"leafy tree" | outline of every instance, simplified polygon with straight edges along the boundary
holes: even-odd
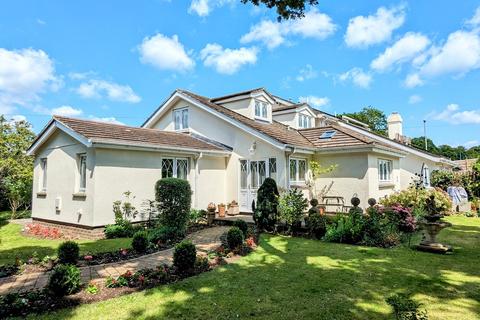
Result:
[[[411,142],[412,146],[419,148],[417,149],[425,150],[425,141],[424,136],[420,136],[422,137],[418,137],[412,138]],[[438,148],[431,139],[427,138],[427,146],[428,150],[427,151],[434,154],[438,154]]]
[[[279,194],[277,186],[275,180],[271,178],[266,178],[258,190],[257,195],[257,201],[255,207],[255,201],[252,205],[253,217],[255,222],[260,229],[264,229],[271,230],[273,229],[277,219],[277,211]]]
[[[283,19],[295,19],[304,17],[305,7],[308,5],[313,6],[318,4],[318,0],[241,0],[242,4],[251,3],[256,6],[263,4],[270,9],[275,8],[278,16],[277,18],[280,22]]]
[[[17,121],[11,122],[6,120],[4,116],[0,114],[0,188],[3,192],[0,195],[2,198],[6,199],[12,212],[12,218],[15,218],[17,210],[21,208],[28,209],[31,203],[31,196],[33,173],[33,157],[27,156],[25,152],[31,144],[35,136],[29,123],[25,121]]]
[[[291,231],[293,226],[300,223],[305,211],[308,206],[308,202],[301,191],[295,188],[296,189],[291,189],[286,193],[280,197],[279,206],[280,217],[286,222],[289,228],[289,231]]]
[[[368,125],[371,130],[376,133],[382,135],[387,136],[387,118],[385,114],[382,110],[370,106],[364,107],[361,111],[357,112],[349,113],[344,113],[344,115],[362,122]]]

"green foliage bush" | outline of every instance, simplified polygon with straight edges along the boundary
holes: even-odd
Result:
[[[328,220],[326,216],[321,214],[317,212],[314,212],[309,214],[308,221],[308,228],[310,236],[320,239],[324,236],[326,232],[327,224]]]
[[[431,184],[433,187],[437,187],[445,191],[446,191],[448,187],[453,185],[454,183],[455,177],[453,173],[454,172],[443,170],[433,170],[431,174],[430,180]]]
[[[131,245],[134,250],[140,253],[143,253],[147,251],[149,243],[148,239],[148,235],[147,232],[143,231],[139,231],[134,234]]]
[[[179,234],[184,234],[185,232],[190,213],[191,197],[192,192],[188,181],[182,179],[172,178],[165,178],[157,181],[155,188],[156,194],[156,200],[158,204],[159,220],[160,224],[177,230]]]
[[[296,189],[291,189],[280,197],[279,206],[280,217],[284,220],[290,228],[294,225],[300,223],[304,213],[304,212],[308,206],[308,202],[301,191],[295,188]]]
[[[173,257],[173,264],[174,266],[180,274],[183,274],[192,272],[194,268],[196,259],[196,249],[194,244],[190,241],[184,240],[175,246]]]
[[[277,211],[279,194],[277,186],[275,180],[271,178],[266,178],[260,187],[257,192],[257,200],[256,205],[252,205],[253,217],[255,222],[260,229],[273,230],[275,224],[277,220]]]
[[[414,301],[403,294],[397,294],[391,296],[386,299],[386,302],[394,309],[394,313],[397,320],[428,320],[428,315],[426,310],[418,310],[422,305]]]
[[[227,235],[227,241],[229,249],[232,250],[238,249],[243,243],[244,239],[244,235],[242,231],[237,227],[233,227],[228,230]]]
[[[430,189],[410,187],[402,191],[392,194],[387,197],[380,200],[380,203],[385,206],[389,207],[397,205],[400,205],[404,207],[415,208],[425,208],[426,200],[432,195],[434,195],[437,208],[438,208],[443,212],[452,212],[452,202],[447,193],[439,189]]]
[[[149,242],[155,245],[174,243],[175,242],[182,237],[182,234],[178,234],[178,229],[167,226],[160,226],[160,227],[153,229],[149,230],[148,234],[148,238]]]
[[[77,243],[73,241],[66,241],[61,244],[60,245],[57,250],[57,256],[59,260],[60,263],[65,264],[73,264],[73,265],[77,263],[79,256],[79,247]]]
[[[112,225],[107,225],[104,230],[105,236],[108,239],[118,238],[131,237],[133,234],[134,229],[130,222],[127,221],[121,225],[114,224]]]
[[[66,265],[60,264],[55,267],[51,273],[48,284],[48,288],[51,292],[57,296],[63,296],[72,294],[76,292],[80,289],[80,270],[76,266],[72,265]]]
[[[248,224],[244,220],[238,219],[234,221],[232,225],[235,227],[238,227],[242,232],[244,237],[247,237],[248,229]]]

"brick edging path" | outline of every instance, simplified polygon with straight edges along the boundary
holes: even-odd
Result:
[[[161,264],[170,264],[173,256],[173,248],[171,248],[129,260],[99,265],[80,267],[82,282],[87,283],[92,280],[95,281],[105,278],[109,276],[116,277],[124,273],[128,270],[133,272],[145,268],[154,268]],[[50,272],[43,272],[39,273],[33,273],[16,275],[4,278],[0,278],[0,295],[15,292],[27,291],[33,289],[41,289],[47,285]],[[229,228],[220,226],[205,229],[195,232],[186,237],[190,240],[196,245],[197,251],[206,252],[215,249],[221,245],[220,236]]]

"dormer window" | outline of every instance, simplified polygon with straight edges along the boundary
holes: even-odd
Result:
[[[299,128],[309,128],[311,127],[312,119],[311,117],[303,114],[299,114],[298,123]]]
[[[267,113],[267,104],[268,103],[257,100],[255,100],[255,117],[258,118],[265,120],[269,119],[268,118]]]
[[[174,120],[174,126],[175,130],[184,130],[188,129],[189,125],[188,108],[183,108],[179,109],[175,109],[173,112]]]

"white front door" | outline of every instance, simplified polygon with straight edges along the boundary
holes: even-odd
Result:
[[[256,201],[257,191],[267,176],[267,160],[240,160],[240,211],[245,212],[252,212],[251,207],[254,200]]]

